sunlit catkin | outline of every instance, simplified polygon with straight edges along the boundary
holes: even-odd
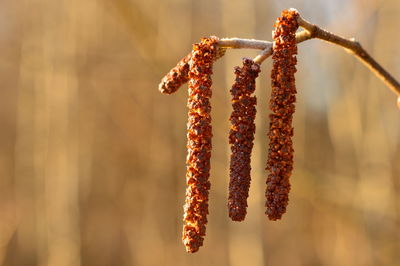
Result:
[[[189,53],[189,54],[180,60],[177,65],[173,68],[164,76],[159,85],[159,91],[165,94],[171,94],[178,90],[181,86],[189,80],[188,71],[189,73],[189,62],[191,57],[191,53]]]
[[[194,44],[191,58],[189,64],[190,68],[189,73],[189,96],[187,105],[189,109],[188,114],[187,135],[188,139],[187,146],[188,150],[187,161],[187,170],[186,179],[187,183],[186,198],[186,202],[184,208],[184,222],[182,239],[187,251],[192,253],[198,251],[199,247],[203,245],[203,242],[206,231],[208,208],[208,200],[210,185],[209,178],[211,150],[211,140],[212,136],[210,111],[211,111],[210,99],[212,94],[211,88],[212,82],[211,78],[213,63],[217,55],[217,45],[218,39],[214,37],[202,39],[200,43]]]
[[[250,175],[251,167],[251,153],[253,146],[254,135],[255,131],[256,101],[256,96],[251,96],[255,90],[255,81],[260,71],[260,66],[251,60],[244,58],[242,67],[235,67],[234,71],[236,76],[235,81],[230,91],[232,96],[232,103],[233,111],[230,117],[231,127],[229,134],[229,143],[231,144],[230,175],[228,205],[229,217],[234,221],[244,221],[247,211],[247,201],[251,179]]]
[[[293,167],[293,145],[292,138],[293,134],[292,117],[295,110],[296,90],[295,84],[296,60],[297,49],[295,35],[298,25],[297,21],[298,13],[294,10],[284,10],[274,25],[273,37],[275,42],[272,59],[273,59],[273,67],[271,75],[272,89],[272,93],[270,101],[270,126],[268,135],[270,139],[267,165],[266,169],[270,172],[267,179],[266,200],[266,213],[270,220],[277,220],[286,212],[286,208],[288,204],[288,196],[290,189],[290,184],[289,180]]]

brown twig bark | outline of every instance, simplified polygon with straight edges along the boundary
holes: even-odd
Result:
[[[304,40],[315,38],[321,39],[326,41],[340,46],[344,48],[349,52],[355,55],[362,63],[368,67],[371,72],[372,72],[385,83],[385,85],[391,89],[396,95],[400,97],[400,83],[390,74],[371,56],[368,53],[361,45],[360,43],[353,39],[347,39],[322,29],[316,25],[309,22],[299,16],[298,21],[300,26],[307,30],[307,31],[301,33],[301,39]]]
[[[344,48],[345,50],[354,55],[376,75],[380,79],[400,98],[400,83],[371,56],[361,45],[361,44],[353,39],[347,39],[338,35],[334,34],[323,29],[318,26],[307,21],[300,16],[299,16],[298,21],[299,25],[306,30],[296,33],[296,42],[300,43],[304,41],[316,38],[335,44]],[[227,48],[240,48],[259,49],[263,51],[253,59],[254,62],[260,64],[270,56],[273,54],[273,42],[263,41],[250,39],[230,38],[224,38],[219,41],[220,47]]]
[[[258,49],[262,50],[267,49],[271,49],[273,44],[273,42],[266,41],[260,40],[249,39],[233,38],[223,38],[218,41],[218,45],[222,48],[230,48],[239,49],[241,48]]]
[[[380,79],[384,82],[386,86],[392,90],[398,97],[400,102],[400,83],[386,70],[362,47],[360,43],[356,41],[352,38],[348,39],[332,33],[325,30],[316,25],[311,23],[299,16],[298,20],[299,26],[303,27],[306,30],[296,33],[296,43],[300,43],[304,41],[316,38],[335,44],[344,48],[345,50],[354,55],[376,75]],[[252,60],[256,63],[260,64],[273,54],[273,42],[252,39],[230,38],[223,38],[218,41],[218,45],[223,52],[226,48],[241,49],[245,48],[252,49],[258,49],[263,51]],[[217,59],[223,55],[221,52],[221,55],[216,58]]]

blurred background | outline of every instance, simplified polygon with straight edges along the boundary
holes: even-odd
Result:
[[[396,0],[341,0],[331,1],[247,0],[192,1],[188,0],[94,0],[88,1],[68,0],[1,0],[0,8],[0,264],[9,266],[154,265],[400,265],[400,115],[394,94],[359,62],[340,48],[314,39],[299,45],[297,84],[298,92],[295,119],[295,166],[288,210],[281,221],[270,222],[264,214],[265,168],[267,152],[268,109],[271,60],[264,62],[257,84],[258,109],[256,138],[252,161],[252,178],[247,219],[240,223],[230,222],[227,213],[227,193],[229,174],[228,118],[231,111],[229,90],[234,78],[233,67],[241,63],[241,57],[256,57],[257,51],[231,50],[215,64],[213,99],[213,145],[209,221],[204,245],[197,254],[187,254],[181,242],[182,219],[185,190],[186,129],[187,111],[186,107],[187,85],[171,96],[159,94],[158,84],[163,75],[191,50],[191,44],[206,36],[253,38],[271,40],[271,27],[283,8],[295,7],[308,20],[341,35],[358,39],[371,54],[399,80],[400,73],[399,27],[400,2]]]

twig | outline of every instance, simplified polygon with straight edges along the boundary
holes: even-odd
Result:
[[[255,57],[253,61],[260,64],[267,58],[272,55],[273,48],[273,42],[252,39],[230,38],[223,38],[218,41],[218,45],[222,48],[245,49],[257,49],[263,51],[256,57]],[[296,34],[296,42],[299,43],[305,40],[310,39],[309,34],[304,34],[305,31]]]
[[[300,43],[307,40],[315,38],[324,40],[342,47],[348,52],[353,54],[363,63],[395,93],[400,98],[400,83],[391,75],[372,57],[364,50],[360,43],[352,39],[347,39],[322,29],[316,25],[309,22],[299,16],[298,20],[299,26],[300,26],[306,29],[296,34],[296,42]],[[221,48],[242,48],[259,49],[263,51],[253,59],[256,63],[260,64],[270,56],[273,54],[273,42],[251,39],[229,38],[222,38],[218,43]]]
[[[364,50],[360,43],[352,39],[346,39],[342,37],[329,32],[320,28],[316,25],[309,22],[305,20],[299,15],[298,21],[299,25],[307,30],[303,35],[304,40],[314,38],[322,39],[328,42],[336,44],[345,48],[349,52],[353,54],[363,63],[368,67],[371,72],[372,72],[386,84],[396,95],[400,97],[400,83],[391,75],[372,57]]]
[[[241,48],[258,49],[262,50],[270,48],[272,48],[273,43],[271,42],[259,40],[250,39],[230,38],[223,38],[218,41],[218,45],[222,48],[232,48],[237,49]]]
[[[272,55],[273,51],[273,46],[269,47],[268,47],[265,49],[258,55],[253,59],[253,61],[259,64],[260,64],[264,61],[270,56]],[[308,31],[305,30],[297,33],[296,34],[296,43],[300,43],[311,38]]]
[[[272,45],[271,47],[264,49],[260,54],[256,56],[253,60],[255,63],[260,64],[270,56],[271,56],[273,52]]]

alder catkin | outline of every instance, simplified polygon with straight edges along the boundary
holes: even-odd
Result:
[[[260,71],[260,65],[249,59],[243,58],[243,67],[235,67],[234,71],[236,76],[235,82],[230,90],[232,97],[232,103],[233,111],[230,117],[231,127],[229,134],[229,142],[231,146],[230,171],[230,176],[228,204],[229,217],[234,221],[244,221],[247,211],[247,201],[251,179],[250,175],[251,167],[251,153],[253,146],[254,135],[255,131],[256,101],[256,96],[251,96],[255,90],[255,81]]]
[[[295,99],[296,89],[295,84],[296,60],[297,49],[295,35],[298,26],[297,19],[299,15],[296,10],[284,10],[274,25],[273,37],[275,42],[272,59],[273,59],[273,67],[271,75],[272,89],[272,93],[270,101],[270,126],[268,136],[270,141],[269,146],[268,159],[266,168],[270,173],[267,180],[266,199],[266,213],[270,220],[277,220],[286,212],[286,208],[288,204],[288,196],[290,189],[290,184],[289,180],[293,167],[293,145],[292,138],[293,134],[292,117],[295,110]]]
[[[192,253],[198,251],[199,247],[203,245],[203,242],[206,231],[208,208],[208,198],[210,186],[209,178],[210,166],[212,132],[211,127],[211,118],[210,114],[211,110],[210,100],[212,93],[211,89],[212,81],[211,79],[213,63],[217,55],[217,46],[218,38],[214,37],[203,38],[200,43],[194,44],[191,58],[189,63],[190,67],[189,74],[189,96],[187,105],[189,109],[188,114],[187,135],[188,139],[187,146],[188,150],[187,161],[187,170],[186,179],[187,183],[186,198],[184,209],[184,222],[182,239],[187,251]]]
[[[189,80],[189,75],[188,77],[189,69],[189,62],[191,57],[191,53],[189,53],[189,54],[180,60],[177,65],[173,68],[164,76],[159,85],[159,91],[162,93],[167,94],[171,94],[175,92],[185,83]]]
[[[170,70],[162,79],[159,85],[159,92],[166,94],[171,94],[175,92],[184,84],[189,81],[189,62],[191,58],[192,53],[190,53],[180,60],[175,67]],[[218,48],[216,53],[215,60],[225,55],[226,48]]]

